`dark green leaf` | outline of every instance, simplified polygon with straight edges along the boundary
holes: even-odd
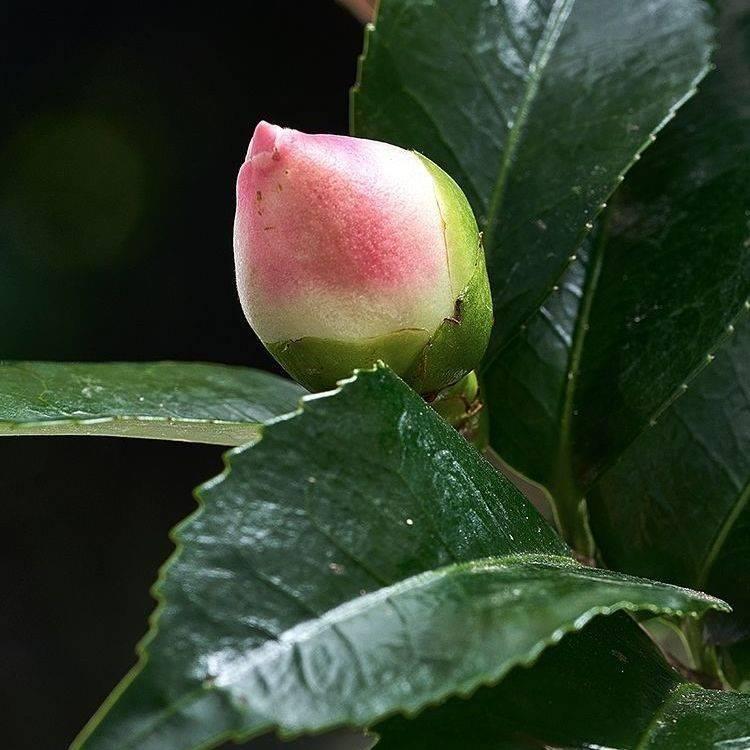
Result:
[[[750,92],[747,11],[737,12],[744,4],[736,4],[722,15],[718,69],[703,82],[698,96],[688,103],[632,172],[615,201],[598,236],[579,253],[580,258],[523,333],[508,345],[485,374],[485,393],[490,403],[493,446],[511,465],[552,491],[567,530],[575,528],[579,500],[597,479],[687,389],[747,313],[746,299],[750,293],[750,248],[747,213],[750,208]],[[651,453],[652,463],[669,460],[669,445],[661,441],[665,453]]]
[[[716,360],[693,381],[686,393],[663,414],[657,424],[633,443],[614,466],[602,476],[589,495],[592,528],[605,561],[618,569],[710,590],[732,602],[736,615],[713,622],[711,641],[730,644],[750,636],[750,503],[750,319],[745,318],[732,336],[716,354]]]
[[[293,382],[261,371],[238,367],[179,362],[91,364],[86,363],[0,362],[0,435],[100,435],[165,439],[231,445],[238,445],[258,437],[260,422],[295,410],[304,390]]]
[[[750,745],[750,696],[727,692],[704,690],[696,686],[686,685],[675,691],[639,746],[643,750],[704,750],[709,747],[718,750],[746,750]]]
[[[600,0],[536,0],[520,3],[503,0],[382,0],[375,29],[369,33],[352,104],[352,124],[356,135],[385,140],[423,152],[453,175],[467,194],[483,230],[495,308],[494,347],[504,343],[537,308],[561,274],[600,209],[634,159],[706,71],[711,35],[708,6],[701,0],[633,0],[608,3],[605,13]]]
[[[275,729],[286,736],[344,725],[364,726],[394,711],[414,712],[451,694],[463,694],[499,678],[516,664],[532,662],[545,647],[597,615],[623,609],[700,614],[722,604],[694,592],[579,566],[521,494],[391,372],[381,369],[358,376],[333,394],[306,398],[303,411],[265,426],[261,442],[229,454],[228,471],[199,491],[204,506],[175,532],[181,548],[166,568],[156,590],[162,602],[138,670],[122,684],[77,748],[178,750],[213,745],[225,738],[252,736]]]
[[[531,668],[516,668],[500,685],[479,690],[468,702],[455,697],[438,708],[428,709],[412,721],[397,716],[374,728],[381,736],[377,750],[449,750],[470,745],[472,750],[543,749],[549,746],[571,750],[615,749],[632,750],[747,750],[750,733],[750,696],[705,690],[693,684],[684,683],[676,672],[667,667],[646,635],[634,628],[624,615],[593,620],[583,631],[567,636],[560,644],[547,650]]]
[[[492,444],[506,462],[523,475],[547,488],[553,496],[552,508],[557,509],[571,494],[570,505],[576,501],[575,488],[571,487],[570,468],[572,446],[570,441],[571,423],[579,415],[573,403],[576,382],[572,362],[574,358],[574,336],[578,319],[588,318],[583,295],[587,282],[596,278],[598,271],[591,272],[591,241],[586,241],[560,282],[559,287],[527,324],[521,334],[513,339],[494,363],[482,375],[482,394],[489,407]],[[570,542],[582,550],[586,541],[575,537],[576,517],[572,521],[563,517],[560,524],[571,536]],[[575,507],[562,509],[575,514]]]

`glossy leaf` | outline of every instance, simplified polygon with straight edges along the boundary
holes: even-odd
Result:
[[[345,725],[364,726],[395,711],[412,713],[430,703],[498,679],[514,665],[533,661],[545,647],[599,614],[624,609],[699,614],[723,604],[694,592],[580,566],[519,492],[389,370],[381,369],[357,376],[337,393],[305,398],[303,411],[267,425],[260,442],[229,454],[227,472],[200,490],[203,507],[176,531],[180,550],[166,567],[156,589],[162,601],[138,669],[118,689],[76,746],[87,750],[114,748],[174,750],[212,746],[229,737],[242,738],[275,730],[286,736]]]
[[[750,696],[710,690],[683,681],[663,660],[647,636],[623,616],[595,619],[580,632],[568,636],[558,645],[547,650],[531,668],[517,668],[500,685],[479,690],[467,701],[455,698],[438,707],[427,710],[413,720],[395,717],[373,728],[381,737],[376,750],[449,750],[465,746],[470,737],[472,750],[564,748],[568,750],[618,749],[627,750],[737,750],[746,748],[750,731]]]
[[[744,750],[750,743],[750,696],[727,692],[703,690],[694,686],[683,686],[673,694],[640,745],[645,750],[703,750],[710,747],[719,750]]]
[[[557,509],[570,496],[569,504],[574,506],[567,512],[575,514],[576,493],[570,477],[571,447],[570,436],[572,420],[579,416],[573,403],[576,381],[572,364],[575,332],[578,321],[587,317],[582,300],[587,281],[596,278],[599,269],[590,270],[592,242],[587,240],[580,249],[555,291],[525,327],[521,334],[511,341],[497,360],[484,371],[482,381],[482,394],[488,406],[492,445],[515,471],[547,488],[553,497],[552,508]],[[576,521],[563,518],[560,523],[571,535],[573,545],[582,549],[587,542],[574,536]]]
[[[296,410],[304,390],[293,382],[264,372],[246,368],[195,363],[162,362],[150,363],[76,363],[0,362],[0,435],[101,435],[189,441],[234,446],[257,438],[261,421]]]
[[[450,173],[466,192],[483,231],[495,308],[493,350],[508,340],[538,307],[561,274],[603,205],[639,152],[688,95],[707,69],[711,32],[709,7],[701,0],[631,0],[626,3],[609,3],[604,14],[600,0],[536,0],[520,3],[503,0],[382,0],[374,29],[368,35],[357,86],[352,96],[352,128],[356,135],[385,140],[423,152]]]
[[[578,505],[585,492],[692,383],[702,369],[712,361],[723,341],[747,314],[746,301],[750,292],[750,249],[747,212],[750,208],[750,85],[746,15],[738,14],[738,3],[722,15],[718,69],[703,82],[698,96],[686,105],[632,172],[610,209],[598,236],[580,252],[576,263],[521,336],[509,344],[485,374],[485,394],[490,403],[493,446],[512,466],[552,491],[567,530],[575,528]],[[669,460],[669,447],[662,441],[666,453],[653,454],[653,461]]]
[[[640,575],[648,575],[712,591],[733,603],[735,615],[714,622],[710,639],[714,643],[733,645],[750,636],[750,498],[750,320],[747,316],[717,353],[714,361],[692,382],[686,393],[665,412],[654,427],[646,431],[596,484],[589,497],[592,525],[601,553],[609,565]]]

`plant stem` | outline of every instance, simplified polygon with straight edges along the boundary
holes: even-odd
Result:
[[[586,561],[593,561],[595,554],[595,546],[588,520],[588,510],[586,500],[574,481],[568,469],[568,463],[563,461],[558,464],[558,470],[550,488],[552,497],[552,505],[556,525],[561,535],[581,558]]]
[[[717,656],[716,650],[714,646],[706,643],[703,636],[703,621],[690,617],[683,621],[682,629],[693,661],[695,673],[693,677],[699,681],[703,686],[716,689],[721,689],[725,687],[727,682]]]
[[[459,432],[467,441],[471,443],[481,452],[487,447],[489,430],[487,415],[481,397],[477,375],[473,370],[456,384],[440,392],[428,402],[432,408]]]

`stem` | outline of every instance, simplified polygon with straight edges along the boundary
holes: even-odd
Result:
[[[714,646],[706,643],[703,637],[703,626],[702,621],[688,616],[683,622],[682,629],[693,661],[695,672],[692,676],[704,686],[709,688],[720,689],[724,688],[727,683]]]
[[[588,510],[585,497],[581,494],[568,471],[559,472],[551,488],[553,513],[557,527],[561,535],[581,558],[586,561],[592,561],[595,555],[595,547],[588,519]]]
[[[486,411],[480,395],[478,380],[475,372],[472,371],[456,384],[440,392],[427,403],[447,422],[455,428],[467,441],[471,443],[481,452],[488,446],[489,426]]]
[[[565,375],[563,397],[560,405],[559,418],[558,449],[552,474],[550,489],[553,497],[558,527],[562,535],[577,552],[587,558],[592,558],[596,552],[589,526],[586,500],[574,474],[573,446],[572,435],[578,382],[587,336],[594,298],[602,269],[604,253],[609,227],[609,213],[598,229],[598,235],[593,244],[590,257],[586,261],[587,267],[580,304],[577,314]]]

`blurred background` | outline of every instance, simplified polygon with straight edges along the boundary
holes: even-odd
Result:
[[[256,122],[262,118],[309,132],[347,132],[348,97],[362,43],[361,23],[332,0],[249,1],[241,5],[140,3],[47,6],[7,1],[2,7],[0,155],[0,359],[109,360],[201,360],[275,368],[244,322],[234,287],[231,239],[235,179]],[[134,661],[134,645],[141,637],[154,604],[147,590],[173,547],[167,531],[194,508],[191,487],[221,471],[220,448],[108,438],[22,438],[0,441],[0,570],[0,699],[4,748],[64,749]],[[367,0],[352,0],[362,14]],[[265,741],[252,747],[276,747]]]

